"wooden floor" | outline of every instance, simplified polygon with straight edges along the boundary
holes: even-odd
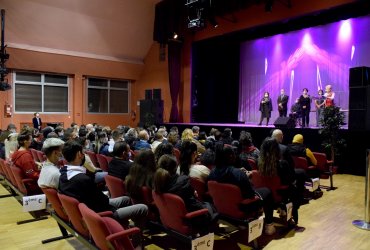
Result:
[[[352,221],[358,219],[364,219],[364,203],[365,177],[346,175],[334,175],[334,183],[339,189],[328,192],[324,191],[324,196],[301,207],[299,211],[300,219],[299,225],[305,229],[300,232],[289,230],[281,226],[277,226],[278,232],[272,237],[264,237],[258,242],[263,249],[282,249],[287,250],[294,249],[361,249],[366,250],[370,249],[370,231],[361,230],[352,225]],[[0,199],[0,249],[85,249],[76,239],[63,240],[43,245],[40,240],[61,235],[54,219],[50,218],[41,221],[20,225],[16,225],[17,221],[32,218],[28,213],[23,213],[21,206],[13,197]],[[243,239],[243,230],[226,236],[216,236],[214,249],[226,250],[239,249],[251,249],[251,245],[247,245]],[[161,234],[148,238],[146,249],[180,249],[178,243]],[[0,184],[0,195],[9,193]],[[321,180],[322,184],[328,184],[328,180]]]

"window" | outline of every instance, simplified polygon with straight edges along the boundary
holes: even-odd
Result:
[[[58,75],[27,72],[15,72],[14,77],[14,100],[15,112],[50,112],[57,113],[61,112],[64,113],[68,112],[68,77],[65,75]]]
[[[88,78],[88,113],[128,113],[129,107],[129,85],[130,81],[126,80],[115,80],[92,78]]]

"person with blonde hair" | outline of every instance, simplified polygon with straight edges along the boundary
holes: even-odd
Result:
[[[188,128],[186,128],[182,133],[181,140],[175,147],[179,148],[180,150],[182,143],[182,142],[186,140],[191,141],[196,144],[197,148],[197,152],[201,154],[205,152],[205,148],[198,140],[194,139],[194,135],[192,129]]]
[[[326,98],[325,101],[325,107],[328,107],[336,105],[334,104],[334,100],[335,94],[332,90],[332,85],[326,85],[325,88],[325,92],[324,97]]]

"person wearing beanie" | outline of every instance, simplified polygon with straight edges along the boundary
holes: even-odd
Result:
[[[47,138],[43,144],[42,151],[46,154],[47,160],[43,163],[42,167],[38,181],[39,188],[53,188],[57,189],[59,184],[60,170],[58,164],[59,160],[62,156],[62,150],[64,143],[64,141],[58,138]]]
[[[288,149],[291,155],[293,156],[297,156],[306,157],[309,162],[309,165],[317,166],[317,161],[311,150],[308,148],[303,144],[304,140],[303,135],[301,134],[296,134],[293,138],[292,142],[293,143],[288,145]]]

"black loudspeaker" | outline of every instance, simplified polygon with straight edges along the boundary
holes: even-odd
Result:
[[[293,118],[289,117],[278,117],[274,123],[274,126],[277,128],[295,128],[296,124],[295,125],[295,120]]]
[[[161,89],[153,89],[153,99],[156,100],[161,100]]]
[[[163,112],[164,108],[163,104],[163,100],[140,100],[140,124],[143,126],[147,126],[155,124],[162,124],[163,122]]]
[[[363,87],[349,87],[349,106],[348,127],[351,130],[370,130],[370,85]]]
[[[370,68],[368,67],[356,67],[354,68],[350,68],[349,73],[349,87],[359,87],[366,86],[370,85]]]
[[[152,89],[146,89],[145,92],[145,100],[152,100],[153,98],[153,96]]]

